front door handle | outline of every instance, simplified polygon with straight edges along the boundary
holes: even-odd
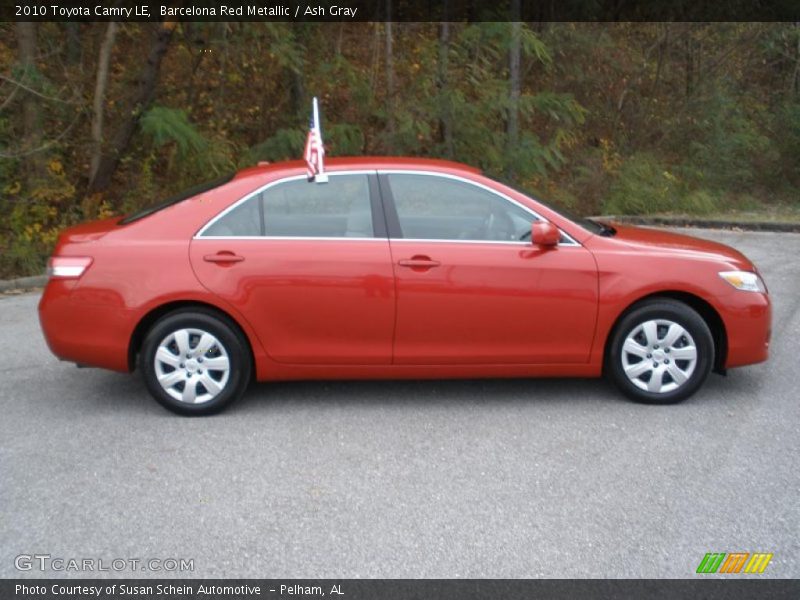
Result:
[[[420,255],[416,255],[409,259],[402,259],[397,262],[401,266],[411,268],[415,270],[426,270],[442,265],[439,261],[434,260],[427,256]]]
[[[244,257],[235,254],[229,251],[221,251],[216,254],[211,254],[203,256],[203,260],[207,262],[225,264],[230,263],[241,262],[245,260]]]

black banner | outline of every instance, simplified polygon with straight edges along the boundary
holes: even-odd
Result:
[[[81,599],[120,600],[128,598],[143,600],[253,600],[285,598],[323,598],[347,600],[476,600],[480,599],[529,600],[537,598],[580,600],[600,599],[679,600],[683,599],[730,600],[746,599],[795,600],[800,596],[800,580],[712,579],[699,576],[695,579],[679,580],[409,580],[349,580],[278,580],[272,579],[210,580],[77,579],[43,580],[1,580],[0,585],[0,598],[38,600],[77,600]]]
[[[361,21],[408,21],[412,22],[465,21],[515,21],[538,22],[577,21],[611,22],[630,21],[800,21],[800,2],[794,0],[652,0],[633,2],[622,0],[595,0],[521,1],[515,10],[512,0],[485,1],[480,0],[296,0],[54,0],[0,0],[0,21],[119,21],[123,22],[174,21],[350,22]]]

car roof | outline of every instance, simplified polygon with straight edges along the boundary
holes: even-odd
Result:
[[[344,170],[367,169],[416,169],[446,172],[464,172],[476,174],[481,174],[481,169],[454,161],[439,159],[408,157],[370,156],[366,157],[338,157],[325,159],[325,169],[332,172]],[[242,177],[277,171],[293,171],[306,168],[306,162],[302,160],[291,160],[272,163],[260,162],[255,166],[243,169],[237,173],[237,177]]]

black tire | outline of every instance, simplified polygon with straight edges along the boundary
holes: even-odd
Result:
[[[714,363],[715,347],[712,335],[707,323],[694,309],[679,301],[664,298],[644,301],[634,307],[622,317],[615,327],[606,354],[605,373],[625,395],[637,402],[652,404],[670,404],[680,402],[695,393],[706,379]],[[676,343],[668,349],[649,343],[643,324],[657,321],[656,341],[664,341],[670,322],[683,328],[688,335],[679,337]],[[623,359],[623,346],[628,338],[638,331],[633,341],[645,347],[648,354],[643,358],[632,352],[627,352]],[[696,350],[696,360],[693,369],[689,368],[690,360],[675,359],[676,351],[681,357],[691,353],[692,345]],[[625,359],[633,377],[639,360],[646,371],[633,380],[625,373]],[[662,386],[665,391],[658,392],[642,389],[640,385],[649,386],[652,377],[659,377],[652,384]],[[677,381],[689,371],[690,375],[683,381]],[[674,382],[676,389],[668,389]],[[678,376],[673,377],[668,369]],[[676,367],[681,369],[678,374]],[[635,351],[640,351],[637,345]]]
[[[218,413],[243,395],[250,381],[252,370],[252,361],[248,342],[236,326],[227,319],[210,311],[198,308],[174,311],[160,319],[152,326],[144,340],[139,357],[139,364],[147,388],[156,401],[169,410],[182,415],[197,416]],[[156,355],[161,345],[171,337],[168,349],[183,363],[174,365],[161,361],[157,367]],[[185,377],[185,381],[178,381],[167,389],[159,383],[158,374],[159,369],[163,378],[176,371],[175,378]],[[210,334],[216,342],[206,353],[202,354],[199,346],[202,333]],[[188,384],[194,392],[198,403],[188,403],[191,397],[184,396],[187,401],[174,397],[172,393],[182,395]],[[213,360],[217,366],[224,366],[226,357],[228,366],[227,375],[223,369],[206,368],[203,372],[203,362],[207,367]],[[191,351],[188,355],[178,352],[178,336],[183,342]]]

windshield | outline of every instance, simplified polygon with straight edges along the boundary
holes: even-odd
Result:
[[[555,208],[551,205],[536,198],[536,201],[556,213],[580,226],[591,233],[598,235],[613,235],[616,231],[606,224],[600,223],[588,218],[576,216],[568,210],[561,207]],[[500,181],[506,186],[526,196],[533,198],[535,196],[527,190],[518,186],[504,181]]]
[[[233,179],[235,173],[230,173],[211,181],[200,184],[189,189],[174,195],[163,201],[157,204],[149,206],[120,220],[118,225],[125,225],[134,222],[187,199],[225,184]]]

